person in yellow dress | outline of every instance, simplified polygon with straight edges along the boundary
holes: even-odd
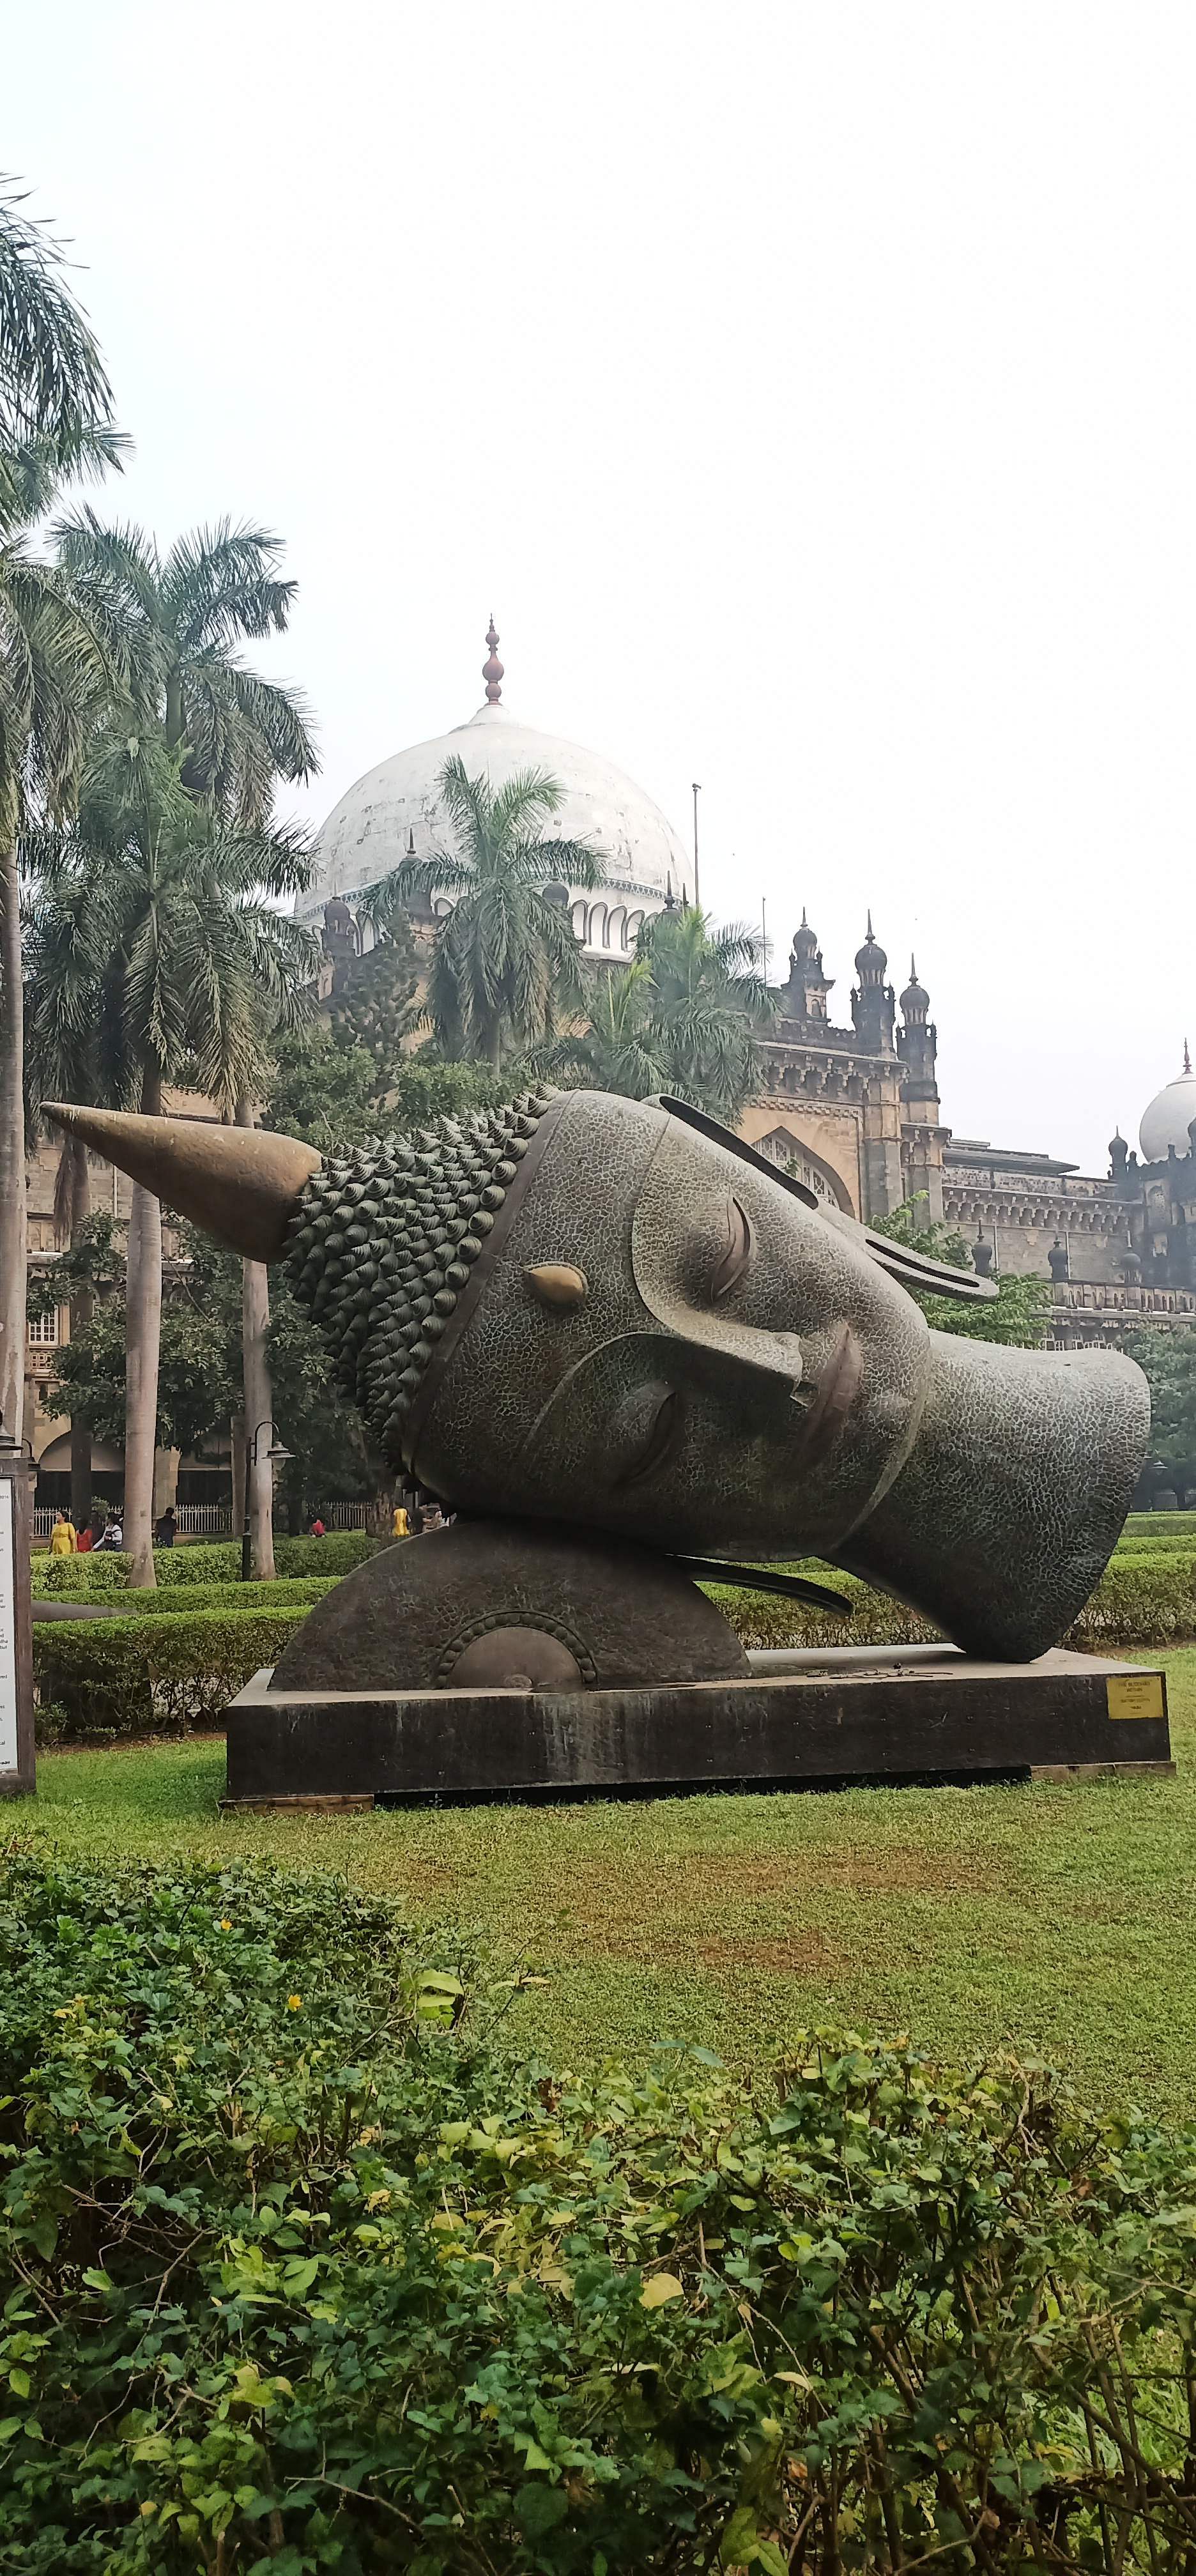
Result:
[[[392,1516],[392,1539],[406,1538],[410,1534],[407,1509],[401,1504],[395,1504]]]
[[[75,1527],[66,1514],[58,1510],[50,1540],[50,1553],[55,1556],[67,1556],[77,1552],[77,1533]]]

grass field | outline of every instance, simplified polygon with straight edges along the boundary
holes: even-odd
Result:
[[[224,1746],[211,1740],[42,1756],[38,1803],[19,1822],[66,1852],[152,1857],[260,1854],[288,1865],[338,1868],[417,1914],[479,1925],[547,1980],[515,2005],[519,2034],[565,2064],[609,2053],[641,2055],[658,2039],[702,2040],[734,2060],[776,2057],[802,2025],[833,2021],[872,2031],[904,2030],[953,2060],[1006,2043],[1065,2067],[1088,2098],[1196,2116],[1196,1647],[1166,1655],[1178,1778],[1054,1786],[669,1799],[651,1803],[408,1812],[309,1819],[219,1818]]]

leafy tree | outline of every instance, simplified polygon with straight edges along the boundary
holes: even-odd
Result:
[[[51,1288],[55,1296],[68,1287],[74,1316],[76,1292],[85,1291],[89,1310],[85,1319],[56,1353],[51,1383],[52,1397],[87,1426],[88,1437],[121,1446],[124,1438],[127,1264],[112,1217],[106,1213],[85,1220],[77,1240],[59,1261]],[[155,1431],[157,1445],[191,1452],[217,1424],[227,1423],[235,1380],[236,1348],[230,1349],[226,1320],[210,1294],[213,1267],[206,1255],[215,1249],[187,1231],[187,1254],[198,1248],[198,1260],[172,1274],[163,1299]]]
[[[174,1220],[180,1254],[164,1278],[155,1433],[158,1446],[192,1453],[213,1433],[227,1434],[242,1405],[242,1263],[201,1231]],[[371,1449],[357,1413],[339,1396],[321,1343],[283,1280],[273,1278],[269,1349],[275,1415],[293,1460],[278,1472],[280,1488],[295,1527],[318,1501],[368,1496],[388,1481],[384,1461]],[[126,1264],[112,1218],[106,1214],[87,1220],[77,1242],[56,1266],[54,1281],[31,1286],[30,1313],[40,1313],[67,1290],[73,1304],[84,1289],[90,1301],[87,1320],[56,1353],[50,1389],[54,1399],[86,1425],[88,1438],[122,1444],[125,1426]]]
[[[1152,1422],[1150,1441],[1152,1458],[1167,1466],[1185,1469],[1181,1484],[1196,1483],[1196,1330],[1173,1332],[1147,1327],[1126,1340],[1124,1347],[1146,1374],[1151,1396]]]
[[[506,1084],[475,1064],[448,1062],[425,1047],[382,1068],[372,1050],[350,1038],[347,1021],[332,1030],[313,1020],[279,1039],[263,1111],[263,1124],[297,1136],[324,1152],[361,1142],[389,1128],[409,1132],[442,1116],[460,1116],[505,1097]]]
[[[1050,1283],[1035,1277],[1004,1274],[999,1279],[996,1302],[968,1307],[946,1298],[917,1295],[932,1330],[1007,1345],[1041,1347],[1050,1310]],[[945,1225],[925,1222],[926,1200],[923,1192],[887,1216],[870,1221],[873,1230],[935,1259],[965,1270],[972,1268],[970,1249],[963,1235]]]
[[[586,844],[545,837],[545,827],[563,801],[564,789],[548,772],[528,768],[494,791],[486,775],[473,780],[457,755],[440,772],[439,786],[457,845],[426,860],[404,859],[393,873],[368,891],[362,908],[378,927],[387,928],[413,903],[430,910],[438,898],[452,897],[452,908],[436,923],[426,1008],[441,1049],[449,1056],[477,1055],[499,1075],[506,1060],[551,1038],[561,1018],[583,1010],[584,990],[569,911],[546,893],[546,885],[564,880],[590,890],[604,881],[604,860]]]
[[[9,1432],[21,1436],[24,1392],[24,1322],[27,1276],[24,1099],[24,1029],[17,838],[26,817],[64,814],[70,804],[94,700],[109,678],[105,654],[94,632],[72,607],[59,572],[34,556],[20,530],[44,508],[61,477],[118,461],[124,443],[111,426],[111,391],[93,335],[63,276],[62,247],[23,211],[25,200],[11,189],[0,193],[0,1413]]]
[[[303,781],[318,768],[305,701],[297,691],[266,680],[242,662],[237,643],[285,631],[297,585],[278,576],[281,540],[265,531],[224,521],[181,537],[163,558],[155,541],[135,528],[106,528],[87,506],[55,528],[58,558],[74,595],[122,672],[140,722],[161,729],[167,752],[179,756],[181,783],[238,828],[263,829],[270,816],[276,779]]]

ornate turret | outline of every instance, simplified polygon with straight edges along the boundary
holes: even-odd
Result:
[[[822,950],[803,910],[802,919],[792,943],[788,981],[782,989],[782,1013],[785,1018],[804,1023],[816,1022],[825,1025],[828,1021],[828,996],[834,980],[824,975]]]
[[[900,1007],[903,1019],[907,1024],[916,1025],[925,1024],[929,1007],[929,995],[917,978],[916,961],[911,953],[910,982],[900,995]]]
[[[938,1097],[936,1072],[937,1030],[928,1020],[930,996],[918,979],[915,961],[911,954],[910,980],[900,998],[902,1025],[896,1037],[897,1052],[906,1070],[908,1094],[925,1102],[933,1098],[936,1124],[938,1116]]]
[[[932,1221],[941,1221],[943,1210],[942,1150],[945,1141],[936,1073],[937,1030],[928,1018],[931,997],[917,977],[916,962],[911,954],[909,981],[901,995],[902,1023],[896,1034],[896,1050],[902,1066],[902,1128],[908,1193],[925,1195]],[[982,1268],[977,1254],[976,1269]]]
[[[857,952],[854,961],[859,982],[852,994],[852,1017],[860,1046],[871,1053],[892,1053],[895,999],[892,987],[886,983],[887,954],[876,939],[869,910],[865,941]]]

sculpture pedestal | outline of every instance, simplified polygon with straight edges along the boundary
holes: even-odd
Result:
[[[947,1645],[805,1649],[753,1654],[748,1678],[561,1692],[505,1689],[378,1692],[273,1690],[264,1669],[242,1690],[227,1712],[227,1807],[570,1800],[580,1797],[933,1781],[963,1782],[1074,1776],[1106,1771],[1172,1774],[1164,1676],[1155,1669],[1056,1650],[1025,1666],[972,1661]]]

